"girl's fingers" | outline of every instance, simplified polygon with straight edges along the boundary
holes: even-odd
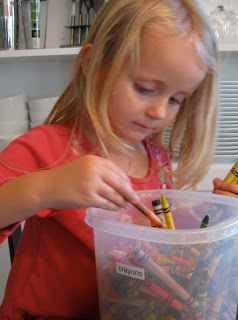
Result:
[[[126,208],[128,204],[128,202],[119,192],[107,185],[105,186],[104,186],[103,190],[100,191],[100,196],[106,200],[107,201],[111,203],[118,208]]]
[[[122,208],[111,201],[106,198],[105,198],[101,195],[97,195],[94,200],[95,200],[95,205],[92,204],[89,206],[99,208],[106,210],[113,211],[118,211]]]
[[[238,194],[236,194],[234,193],[221,190],[214,190],[213,194],[214,193],[215,194],[227,196],[232,197],[238,198]]]
[[[119,179],[117,178],[119,177],[107,175],[109,176],[105,176],[104,180],[107,186],[108,185],[114,191],[110,193],[110,189],[106,190],[108,191],[108,197],[114,202],[118,205],[125,207],[127,202],[128,201],[132,203],[136,203],[139,201],[139,197],[133,189],[129,178],[126,175],[126,179]],[[103,195],[107,197],[106,193],[106,191]]]
[[[238,186],[237,184],[225,183],[223,183],[222,181],[215,187],[220,187],[214,189],[213,193],[221,195],[224,195],[234,197],[238,197]],[[215,184],[213,185],[215,186]]]

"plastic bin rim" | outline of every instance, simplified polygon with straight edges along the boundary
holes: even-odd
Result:
[[[193,244],[204,243],[222,240],[235,235],[238,231],[238,199],[225,196],[193,191],[171,190],[168,189],[164,190],[149,190],[137,191],[137,193],[143,200],[143,196],[152,196],[156,193],[162,193],[166,196],[173,196],[173,198],[181,199],[185,198],[190,200],[203,201],[208,201],[212,203],[227,205],[237,207],[237,217],[228,219],[220,223],[215,226],[203,229],[185,229],[174,230],[171,230],[152,228],[125,223],[111,219],[107,219],[101,216],[100,217],[99,209],[95,208],[87,208],[86,213],[85,222],[90,226],[97,230],[124,237],[136,239],[161,243],[176,244]]]

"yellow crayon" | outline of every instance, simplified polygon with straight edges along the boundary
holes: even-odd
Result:
[[[175,228],[171,212],[170,213],[170,208],[168,203],[164,195],[162,194],[161,193],[162,206],[164,213],[164,215],[168,229],[175,229]]]
[[[237,161],[227,175],[223,181],[223,182],[230,183],[234,183],[231,181],[235,180],[236,177],[237,179],[238,175],[238,161]]]
[[[236,178],[235,176],[231,182],[233,184],[238,184],[238,175]]]

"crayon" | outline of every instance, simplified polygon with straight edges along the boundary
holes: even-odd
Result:
[[[238,184],[238,176],[234,178],[231,183],[234,184]]]
[[[192,297],[188,291],[187,291],[176,281],[168,274],[164,271],[162,267],[161,267],[148,257],[148,255],[140,249],[137,249],[133,252],[140,263],[144,264],[148,271],[149,272],[155,277],[160,280],[175,293],[178,298],[179,298],[190,307],[194,308],[198,307],[199,303]]]
[[[174,264],[177,266],[187,266],[188,268],[192,268],[195,266],[195,262],[192,260],[186,260],[180,257],[167,254],[163,254],[151,252],[147,252],[147,255],[157,263],[159,264],[166,265],[167,262],[168,264],[169,265]],[[166,260],[163,260],[164,259]]]
[[[166,315],[166,320],[176,320],[176,318],[172,315],[168,315],[167,317]]]
[[[158,316],[152,312],[146,316],[145,320],[157,320],[158,318]]]
[[[166,303],[161,303],[161,302],[149,297],[145,298],[139,298],[135,300],[131,300],[126,297],[121,297],[121,298],[117,300],[111,299],[110,298],[107,300],[113,303],[113,302],[118,304],[118,303],[122,306],[127,306],[138,307],[147,309],[148,312],[149,310],[156,314],[157,313],[163,313],[163,311],[165,311],[167,307]]]
[[[149,252],[153,252],[156,253],[158,248],[154,247],[151,243],[147,241],[143,241],[142,246],[143,244],[143,249],[144,247],[145,251]]]
[[[208,225],[209,221],[209,217],[207,214],[202,221],[202,222],[200,226],[200,228],[206,228]]]
[[[217,242],[211,242],[207,247],[206,245],[206,249],[203,253],[203,254],[200,255],[199,260],[202,259],[203,259],[203,260],[208,258],[219,245],[220,244],[224,243],[224,241],[222,240]]]
[[[105,309],[108,311],[106,312],[102,315],[102,319],[105,320],[115,319],[114,318],[114,317],[119,315],[122,312],[121,307],[120,305],[116,303],[112,303],[108,302],[105,307]]]
[[[129,286],[142,292],[143,293],[153,297],[159,298],[161,300],[166,303],[167,307],[170,307],[176,310],[181,311],[183,307],[181,303],[174,297],[168,292],[153,281],[149,279],[142,281],[138,279],[133,279],[131,278],[128,283],[129,283]]]
[[[222,256],[218,256],[210,263],[208,267],[210,272],[210,280],[208,288],[208,296],[210,297],[211,301],[215,296],[217,292],[217,287],[220,282],[221,275],[223,271],[223,265],[224,257]]]
[[[221,273],[220,271],[220,278],[218,283],[217,281],[216,290],[216,295],[213,299],[211,304],[207,312],[207,318],[208,320],[219,319],[219,315],[222,305],[224,297],[224,290],[226,287],[225,282],[227,278],[230,271],[231,261],[231,255],[227,254],[226,254],[221,261],[223,266],[222,271]],[[224,265],[225,263],[225,267],[224,269]]]
[[[194,294],[194,293],[200,282],[205,270],[206,262],[202,261],[199,261],[196,266],[192,275],[190,279],[189,286],[188,284],[187,290],[190,294]]]
[[[229,294],[230,300],[234,300],[235,302],[237,301],[238,289],[238,260],[236,256],[234,256],[232,260],[232,266],[230,282],[230,286]]]
[[[151,210],[142,203],[140,202],[137,203],[132,205],[135,207],[147,218],[151,221],[153,225],[159,228],[168,229],[166,225],[161,221],[159,217],[154,214]]]
[[[213,301],[212,305],[210,307],[207,311],[207,320],[215,320],[219,319],[219,315],[221,306],[223,301],[223,297],[221,293],[222,292],[219,292],[216,297]]]
[[[162,194],[161,193],[162,204],[163,212],[164,210],[164,215],[168,229],[175,229],[175,228],[171,212],[170,213],[170,208],[168,203],[164,195]]]
[[[202,314],[202,318],[205,318],[206,314],[207,300],[207,289],[209,284],[210,278],[209,272],[207,268],[203,274],[200,284],[196,291],[197,295],[197,300],[198,300],[200,304],[203,309]]]
[[[211,254],[210,256],[205,259],[203,258],[204,261],[208,264],[216,257],[220,255],[223,255],[226,251],[232,247],[233,247],[234,243],[235,242],[231,239],[230,239],[218,246],[217,247]]]
[[[192,273],[193,269],[186,266],[169,266],[161,265],[160,263],[160,265],[163,269],[164,270],[170,275],[174,277],[179,276],[186,276]]]
[[[163,209],[161,203],[162,202],[158,199],[159,200],[153,200],[152,203],[153,209],[155,214],[160,218],[162,222],[166,224],[165,218],[164,216]]]
[[[182,255],[188,256],[188,257],[192,256],[193,258],[193,259],[197,260],[201,255],[201,252],[195,247],[197,246],[189,245],[184,245],[186,246],[180,245],[178,248],[179,251],[182,251]]]
[[[151,259],[157,263],[162,266],[168,266],[175,265],[175,261],[163,257],[151,256]],[[147,252],[148,256],[150,256],[149,253],[148,254]]]
[[[232,180],[237,177],[238,177],[238,161],[237,161],[227,175],[223,181],[224,182],[228,183],[232,183]]]

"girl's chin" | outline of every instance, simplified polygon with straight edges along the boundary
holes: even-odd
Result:
[[[125,141],[134,142],[141,142],[145,140],[145,139],[153,134],[151,131],[152,130],[147,130],[147,132],[139,132],[136,130],[131,130],[127,132],[125,129],[122,133],[122,131],[119,131],[115,132],[119,138]]]

